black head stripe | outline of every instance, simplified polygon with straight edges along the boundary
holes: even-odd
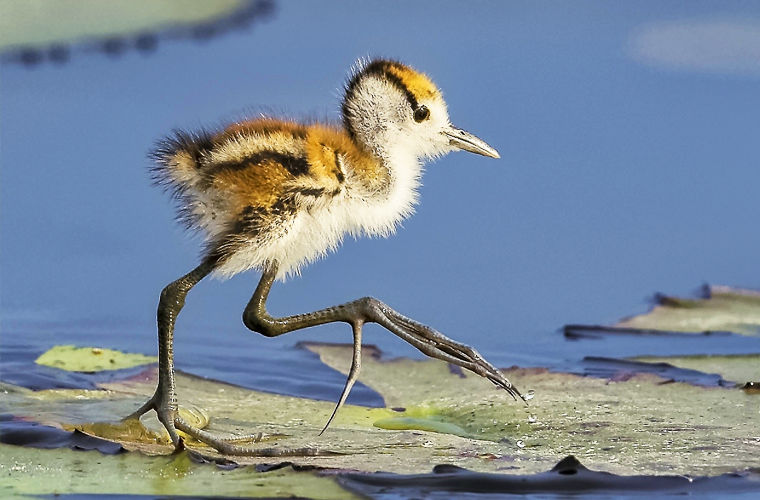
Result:
[[[405,67],[401,63],[394,61],[380,59],[376,59],[365,66],[358,72],[352,76],[345,86],[345,93],[341,108],[343,119],[343,123],[346,130],[351,137],[355,139],[355,133],[352,125],[349,119],[349,114],[348,103],[351,99],[356,88],[364,77],[369,75],[373,75],[386,80],[403,93],[413,111],[418,110],[419,104],[415,96],[406,86],[400,78],[391,72],[391,68],[401,68]]]
[[[401,79],[389,70],[394,67],[398,68],[403,67],[400,63],[394,61],[382,60],[374,60],[366,66],[350,80],[346,86],[346,99],[348,99],[364,76],[374,75],[386,80],[397,88],[404,94],[412,109],[415,110],[419,107],[419,103],[414,95],[406,86]]]

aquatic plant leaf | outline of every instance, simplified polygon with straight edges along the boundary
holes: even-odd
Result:
[[[406,412],[397,412],[395,429],[435,429],[407,416],[422,412],[426,417],[464,431],[458,434],[499,443],[496,463],[505,461],[520,470],[537,471],[539,462],[546,466],[547,458],[572,454],[579,456],[592,468],[624,474],[641,473],[711,475],[760,466],[760,428],[756,424],[760,414],[760,397],[735,388],[707,387],[671,381],[650,373],[631,372],[620,380],[579,376],[538,369],[511,369],[506,374],[519,388],[536,392],[528,407],[513,403],[507,395],[492,388],[483,380],[469,373],[457,374],[442,363],[431,361],[417,362],[413,370],[409,368],[410,360],[384,361],[374,358],[364,361],[362,381]],[[351,348],[341,346],[315,345],[310,347],[328,365],[345,372]],[[742,356],[728,356],[713,359],[723,367],[716,371],[725,375],[743,373],[746,367],[760,366],[760,354]],[[390,427],[389,422],[381,421],[375,424]]]
[[[275,10],[275,0],[209,0],[201,2],[190,0],[164,0],[159,2],[126,0],[25,0],[21,2],[13,0],[0,0],[0,63],[18,63],[30,67],[47,62],[61,65],[77,55],[89,55],[100,52],[114,60],[126,52],[136,51],[146,54],[152,52],[163,42],[187,39],[203,41],[234,31],[246,29],[256,22],[267,20]]]
[[[281,458],[302,466],[411,474],[429,472],[433,464],[444,463],[482,472],[538,473],[552,467],[561,456],[576,455],[590,468],[620,474],[667,474],[716,475],[760,466],[760,430],[756,424],[760,410],[760,397],[738,389],[674,383],[650,373],[636,374],[619,380],[555,373],[542,369],[509,369],[506,375],[522,389],[536,391],[528,406],[518,403],[477,376],[455,369],[440,361],[385,360],[376,353],[364,357],[361,381],[381,394],[389,408],[343,407],[326,433],[318,434],[332,410],[333,403],[259,392],[181,373],[177,375],[178,394],[185,417],[208,423],[208,431],[234,434],[261,432],[265,434],[258,446],[284,448],[310,447],[333,451],[336,455]],[[126,450],[141,452],[106,457],[95,452],[80,453],[80,470],[125,456],[176,475],[177,465],[165,456],[150,458],[141,455],[169,455],[173,449],[153,413],[143,418],[142,423],[120,421],[153,393],[156,381],[155,365],[132,377],[100,384],[100,390],[31,390],[4,385],[0,412],[17,422],[41,424],[117,442]],[[223,457],[204,445],[188,439],[189,457],[227,466],[253,464],[269,469],[276,459],[256,457]],[[306,344],[325,364],[345,373],[350,365],[351,345]],[[731,373],[731,363],[760,365],[760,354],[738,358],[725,356],[723,373]],[[67,450],[39,450],[25,464],[49,462]],[[84,492],[73,484],[57,492]],[[0,487],[16,484],[0,474]],[[108,493],[92,482],[90,492]],[[226,472],[215,467],[205,468],[222,476]],[[165,494],[156,483],[151,494]]]
[[[756,492],[760,491],[760,471],[749,471],[739,474],[725,474],[720,476],[691,478],[684,476],[662,475],[619,475],[588,469],[573,456],[566,456],[549,471],[529,475],[481,473],[449,465],[440,465],[435,467],[432,474],[410,474],[406,475],[383,473],[370,474],[346,473],[339,476],[339,483],[358,493],[370,498],[377,498],[392,492],[396,497],[415,498],[459,497],[468,494],[514,495],[527,494],[559,494],[563,497],[584,494],[593,494],[606,496],[621,494],[626,497],[647,492],[654,495],[680,496],[696,494],[708,496]]]
[[[93,347],[77,347],[73,345],[59,345],[51,348],[36,359],[37,364],[74,372],[95,372],[124,369],[157,362],[157,357],[119,351],[110,349]]]
[[[750,381],[760,381],[760,357],[756,355],[701,355],[697,356],[661,357],[642,356],[634,358],[638,361],[649,363],[667,363],[675,367],[699,371],[704,373],[720,375],[724,379],[738,385],[742,385]]]
[[[615,327],[651,330],[664,330],[686,332],[726,331],[746,335],[760,336],[760,291],[742,289],[723,286],[711,286],[706,288],[704,298],[686,299],[661,295],[657,297],[658,304],[648,313],[627,318],[618,323]]]
[[[41,0],[26,0],[20,3],[13,0],[0,0],[0,50],[9,47],[20,47],[41,46],[64,43],[97,37],[108,37],[149,32],[170,25],[195,24],[208,21],[240,9],[246,0],[216,0],[193,3],[190,9],[187,0],[166,0],[159,2],[136,2],[132,0],[111,0],[104,2],[97,0],[53,1]]]
[[[358,498],[338,485],[333,477],[320,475],[315,471],[297,471],[290,467],[279,468],[266,473],[259,472],[252,467],[235,468],[210,466],[193,454],[185,452],[174,455],[148,457],[133,453],[104,455],[97,451],[78,451],[62,448],[52,450],[0,444],[0,498],[16,498],[23,495],[84,494],[146,495],[151,498],[169,496],[220,497],[291,497],[324,499],[341,498]]]

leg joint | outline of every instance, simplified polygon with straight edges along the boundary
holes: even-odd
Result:
[[[160,294],[159,305],[159,311],[169,309],[177,311],[183,307],[185,302],[185,298],[187,294],[187,287],[180,279],[169,284],[163,288]]]
[[[368,321],[375,321],[379,314],[383,309],[387,307],[382,301],[373,297],[368,296],[362,298],[357,301],[359,304],[362,311],[366,316]]]
[[[243,323],[248,329],[268,337],[274,337],[278,336],[280,332],[278,331],[273,322],[265,318],[263,318],[259,315],[251,312],[250,310],[246,309],[243,314]]]

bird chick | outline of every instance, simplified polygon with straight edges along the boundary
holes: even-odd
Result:
[[[173,348],[174,323],[189,290],[209,273],[227,277],[254,268],[263,275],[242,317],[249,329],[270,337],[330,322],[347,322],[353,327],[354,355],[345,387],[325,430],[345,400],[360,370],[362,325],[367,322],[376,322],[428,355],[463,367],[484,377],[516,398],[522,396],[510,382],[475,350],[401,314],[371,296],[306,314],[275,318],[267,313],[265,303],[273,282],[299,272],[302,267],[336,248],[345,236],[387,236],[394,232],[400,221],[412,214],[417,201],[423,158],[432,159],[457,149],[499,159],[497,151],[475,136],[451,125],[442,94],[426,75],[396,61],[378,59],[357,64],[347,82],[341,109],[343,125],[318,123],[302,124],[287,120],[263,118],[235,123],[220,131],[189,133],[178,131],[160,143],[154,153],[153,180],[171,190],[178,202],[178,214],[188,228],[202,232],[206,241],[200,266],[163,288],[158,308],[159,356],[159,382],[154,396],[128,418],[138,418],[149,410],[155,410],[176,447],[181,445],[178,429],[225,453],[255,455],[314,454],[314,449],[291,450],[242,447],[189,424],[179,415],[174,381]]]

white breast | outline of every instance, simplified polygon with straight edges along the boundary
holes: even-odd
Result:
[[[303,266],[325,255],[339,246],[346,234],[354,236],[388,236],[394,232],[399,222],[411,215],[418,200],[418,190],[422,168],[416,159],[405,159],[400,162],[398,156],[396,161],[390,163],[392,180],[389,186],[381,192],[369,192],[351,175],[350,166],[347,170],[345,188],[328,203],[308,210],[301,210],[282,230],[278,236],[266,242],[253,242],[239,251],[215,271],[216,276],[226,277],[253,268],[261,269],[268,262],[275,261],[279,262],[278,279],[284,279],[291,275],[298,274]]]

